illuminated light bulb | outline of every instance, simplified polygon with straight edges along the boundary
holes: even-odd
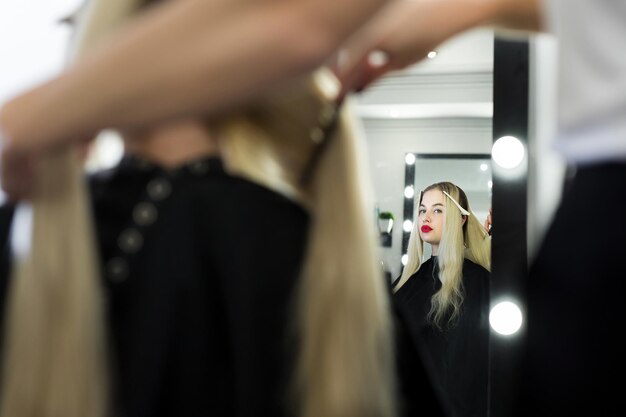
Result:
[[[504,301],[495,305],[491,310],[489,317],[489,321],[492,329],[499,334],[507,336],[516,333],[521,327],[523,320],[522,313],[518,305],[510,301]]]
[[[521,141],[514,137],[510,136],[505,136],[497,139],[492,148],[492,156],[494,161],[503,168],[507,169],[511,169],[516,167],[523,161],[525,154],[524,146]]]

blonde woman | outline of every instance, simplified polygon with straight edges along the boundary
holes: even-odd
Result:
[[[415,219],[409,242],[409,260],[400,277],[394,285],[394,299],[405,312],[413,335],[423,342],[433,362],[435,377],[450,407],[452,417],[487,416],[488,340],[489,277],[490,259],[490,239],[483,227],[471,212],[467,196],[461,188],[450,182],[441,182],[426,187],[421,194],[416,209]],[[432,256],[424,261],[424,243],[431,246]]]
[[[372,13],[374,2],[360,2],[357,9],[345,2],[311,2],[183,1],[156,5],[128,25],[124,22],[144,5],[126,1],[90,1],[78,25],[77,58],[61,76],[14,99],[0,111],[4,145],[3,183],[13,200],[29,195],[33,206],[31,250],[14,255],[4,317],[0,409],[1,417],[210,416],[393,417],[396,409],[392,330],[388,295],[377,264],[363,156],[349,110],[333,105],[339,88],[333,76],[323,69],[311,72],[321,61],[286,48],[290,25],[310,20],[293,20],[295,9],[311,20],[315,9],[324,17],[328,6],[351,11],[341,17],[342,24],[350,25]],[[123,135],[126,155],[118,167],[91,177],[87,200],[82,168],[72,144],[107,127],[116,127]],[[280,39],[282,48],[265,50],[262,60],[254,46]],[[336,42],[348,31],[345,27],[324,35]],[[288,81],[281,90],[271,88],[281,78]],[[262,26],[271,11],[276,24]],[[250,36],[250,25],[263,29]],[[233,112],[235,103],[249,103]]]

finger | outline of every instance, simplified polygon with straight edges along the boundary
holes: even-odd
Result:
[[[355,91],[362,91],[369,87],[372,84],[388,73],[392,71],[393,69],[390,63],[385,63],[381,65],[369,65],[363,73],[359,81],[360,81]]]
[[[0,160],[0,167],[1,185],[9,200],[14,201],[31,198],[33,189],[35,170],[35,157],[13,152],[9,149],[5,148],[2,153]]]
[[[376,50],[369,53],[358,62],[354,63],[348,68],[343,70],[340,76],[340,80],[342,85],[340,96],[342,98],[347,94],[351,92],[361,92],[374,82],[392,69],[388,56],[384,51]]]

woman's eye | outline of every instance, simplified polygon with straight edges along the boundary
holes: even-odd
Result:
[[[434,212],[437,213],[442,213],[442,210],[440,209],[435,209]]]
[[[419,214],[423,214],[427,211],[424,209],[419,209],[418,212]]]

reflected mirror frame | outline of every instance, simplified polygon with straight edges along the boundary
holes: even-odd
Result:
[[[413,152],[405,154],[405,161],[408,155],[413,155],[415,158],[415,162],[411,164],[405,162],[405,181],[404,188],[415,185],[415,168],[420,159],[444,159],[448,160],[452,159],[465,160],[491,160],[491,154],[451,154],[447,153],[435,154]],[[403,219],[402,224],[408,220],[413,222],[414,218],[414,209],[416,202],[416,198],[419,198],[420,190],[416,189],[412,198],[407,198],[402,196],[404,202],[403,207]],[[402,230],[401,259],[407,253],[410,231]],[[401,272],[405,265],[401,265]],[[448,179],[442,178],[442,182]]]

